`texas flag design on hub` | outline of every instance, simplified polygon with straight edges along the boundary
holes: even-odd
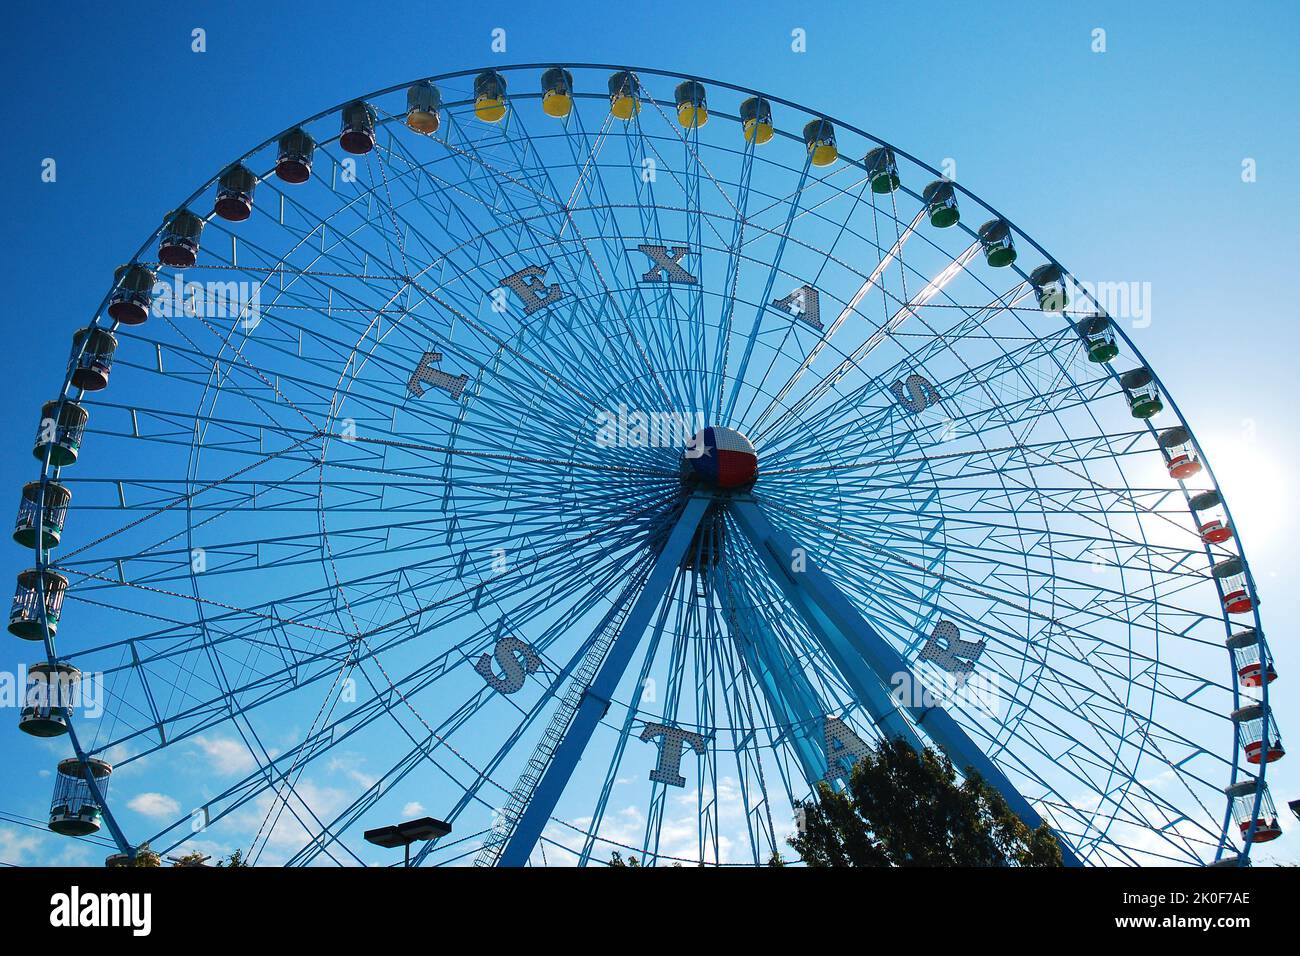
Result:
[[[722,427],[708,427],[695,436],[687,450],[686,457],[693,472],[701,479],[719,488],[734,488],[748,485],[754,481],[757,470],[757,456],[754,446],[743,434],[733,429]]]

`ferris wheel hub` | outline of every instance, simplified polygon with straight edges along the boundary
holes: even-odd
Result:
[[[753,444],[743,433],[731,428],[710,426],[701,430],[691,439],[682,455],[683,475],[710,487],[727,490],[743,488],[753,484],[757,477],[758,457]]]

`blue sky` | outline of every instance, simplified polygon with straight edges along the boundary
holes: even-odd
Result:
[[[94,310],[111,270],[131,254],[166,212],[225,162],[298,119],[353,96],[427,74],[512,62],[610,62],[692,72],[762,89],[843,116],[935,165],[954,159],[957,179],[1014,220],[1079,277],[1096,282],[1133,282],[1148,290],[1149,325],[1129,331],[1175,397],[1219,474],[1259,583],[1265,624],[1282,674],[1273,697],[1284,735],[1300,725],[1300,707],[1287,692],[1300,669],[1293,631],[1300,607],[1295,581],[1300,428],[1293,410],[1300,306],[1290,288],[1300,250],[1299,130],[1294,120],[1300,73],[1291,45],[1300,31],[1300,11],[1293,3],[1245,3],[1232,8],[1180,3],[1001,3],[894,4],[867,12],[864,3],[656,3],[611,19],[609,3],[515,4],[198,3],[187,5],[135,2],[124,12],[98,3],[25,5],[8,13],[3,52],[11,105],[10,145],[1,158],[9,195],[0,246],[10,279],[9,346],[0,357],[7,382],[7,414],[0,418],[0,474],[12,495],[34,475],[30,446],[37,410],[62,376],[69,336]],[[59,860],[58,842],[0,824],[0,861]],[[1300,796],[1299,754],[1269,773],[1277,803]],[[0,809],[31,814],[48,795],[47,779],[0,797]],[[1294,858],[1294,835],[1259,858]],[[207,53],[191,52],[191,29],[206,29]],[[0,755],[28,743],[11,732],[0,738]],[[491,52],[491,30],[506,29],[506,53]],[[790,51],[794,28],[806,30],[807,53]],[[57,182],[41,182],[41,162],[57,161]],[[22,659],[10,643],[0,662],[9,671]],[[1257,181],[1242,182],[1244,160],[1253,160]],[[1096,29],[1105,30],[1105,53],[1092,51]],[[16,573],[25,557],[14,552],[7,567]]]

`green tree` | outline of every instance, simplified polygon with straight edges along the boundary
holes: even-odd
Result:
[[[191,866],[205,866],[209,857],[198,851],[193,851],[178,857],[171,858],[174,866],[179,866],[184,867]]]
[[[215,866],[233,868],[251,866],[242,858],[242,849],[236,849],[228,857],[224,857],[218,860]]]
[[[642,868],[642,864],[638,858],[634,855],[630,855],[625,862],[619,852],[613,851],[607,865],[613,867],[630,868]],[[670,867],[680,868],[682,864],[679,862],[673,862]]]
[[[144,868],[161,867],[161,856],[152,850],[147,842],[137,847],[134,857],[128,857],[122,854],[115,854],[106,860],[106,865],[110,867],[125,867],[129,868],[138,867]]]
[[[1055,836],[1045,824],[1033,831],[1011,811],[1003,797],[972,770],[960,782],[951,761],[927,748],[920,753],[898,738],[881,742],[852,768],[847,791],[835,792],[827,783],[819,783],[817,798],[800,805],[804,824],[789,844],[809,866],[1062,866],[1061,850]]]

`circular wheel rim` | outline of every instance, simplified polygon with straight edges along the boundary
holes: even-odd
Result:
[[[770,103],[796,111],[799,116],[823,116],[835,125],[837,130],[861,137],[868,142],[891,148],[901,162],[905,161],[915,168],[923,169],[937,176],[938,172],[909,154],[864,132],[832,116],[825,114],[813,114],[782,98],[765,94],[757,94],[741,87],[695,77],[684,77],[667,72],[635,68],[634,73],[643,78],[650,77],[658,80],[675,79],[695,79],[705,84],[706,88],[725,90],[735,94],[746,94],[763,95]],[[1231,826],[1231,806],[1224,811],[1221,837],[1213,853],[1215,858],[1235,851],[1229,838]],[[1226,779],[1227,784],[1237,782],[1244,774],[1244,769],[1239,767],[1238,752],[1234,732],[1231,750],[1231,759],[1226,761],[1230,769]],[[1006,219],[999,212],[981,201],[959,183],[952,184],[964,201],[974,202],[987,211],[990,217],[996,219]],[[543,68],[545,65],[521,65],[499,68],[499,72],[510,77],[525,75]],[[1147,365],[1121,328],[1115,328],[1125,353],[1133,356],[1139,366]],[[1175,405],[1156,376],[1156,383],[1160,388],[1171,414],[1162,424],[1184,422]],[[1017,238],[1043,255],[1048,263],[1058,265],[1039,245],[1013,225],[1013,233]],[[462,71],[428,78],[431,82],[440,83],[453,81],[474,75],[477,71]],[[1264,773],[1265,767],[1260,767],[1256,790],[1256,806],[1251,814],[1252,819],[1259,816],[1258,805],[1265,792]],[[1235,709],[1241,698],[1241,689],[1238,685],[1235,668],[1230,668],[1231,682],[1229,689]],[[42,463],[41,481],[50,481],[59,474],[59,469],[51,466],[48,458]],[[585,101],[593,98],[604,99],[601,95],[582,92],[583,86],[579,81],[575,109],[585,105]],[[588,75],[591,71],[623,69],[619,67],[595,65],[582,65],[569,68]],[[191,487],[200,483],[197,471],[199,459],[196,454],[192,454],[189,472]],[[1255,628],[1260,635],[1262,659],[1269,660],[1267,646],[1263,642],[1262,631],[1259,627],[1258,610],[1253,610]],[[376,100],[405,88],[408,84],[385,89],[364,98],[368,100]],[[51,640],[47,640],[47,654],[52,664],[57,659],[76,659],[75,655],[65,655],[59,658]],[[511,90],[509,99],[514,100],[540,99],[541,94],[530,92],[522,94]],[[100,752],[94,746],[84,749],[74,736],[74,746],[78,754],[93,755]],[[320,113],[300,125],[306,126],[335,114],[338,108]],[[193,203],[215,184],[215,176],[187,201]],[[252,158],[275,140],[271,140],[249,151],[242,159]],[[1209,488],[1216,488],[1209,465],[1202,457]],[[77,391],[70,385],[70,379],[65,379],[63,396],[73,396]],[[195,599],[200,598],[197,575],[191,575]],[[159,233],[155,233],[136,256],[141,256],[158,237]],[[644,81],[642,90],[648,104],[657,102],[645,91],[650,81]],[[96,317],[96,323],[103,321],[103,311],[108,301],[107,296]],[[1262,696],[1265,709],[1267,709],[1267,682],[1262,689]],[[424,723],[415,708],[409,708],[417,723]],[[1241,556],[1245,566],[1247,586],[1250,587],[1249,567],[1245,563],[1245,555]],[[1250,845],[1248,841],[1240,850],[1243,856],[1250,854]],[[1205,550],[1206,556],[1223,555],[1207,546]],[[1233,628],[1225,613],[1223,618],[1229,634]],[[712,113],[734,122],[736,118],[732,115]],[[1148,422],[1147,427],[1153,438],[1157,428]],[[321,508],[321,518],[323,522],[330,509]],[[464,418],[471,406],[461,408],[460,417]],[[451,110],[457,107],[458,103],[444,104],[444,108]],[[1030,712],[1030,706],[1026,702],[1022,715]],[[1231,517],[1225,502],[1223,506],[1230,523]],[[1191,491],[1184,489],[1184,499],[1190,498]],[[661,107],[670,105],[664,101],[658,101],[656,105]],[[328,534],[322,534],[322,540],[328,541]],[[336,439],[323,437],[323,442]],[[38,563],[43,557],[38,550]],[[1069,273],[1062,268],[1064,275],[1069,277]],[[322,496],[324,493],[324,483],[322,479]],[[1098,839],[1104,841],[1104,832]],[[324,464],[320,473],[324,475]],[[196,604],[201,610],[202,604]],[[1095,311],[1101,312],[1099,306]],[[906,178],[904,188],[907,189]]]

